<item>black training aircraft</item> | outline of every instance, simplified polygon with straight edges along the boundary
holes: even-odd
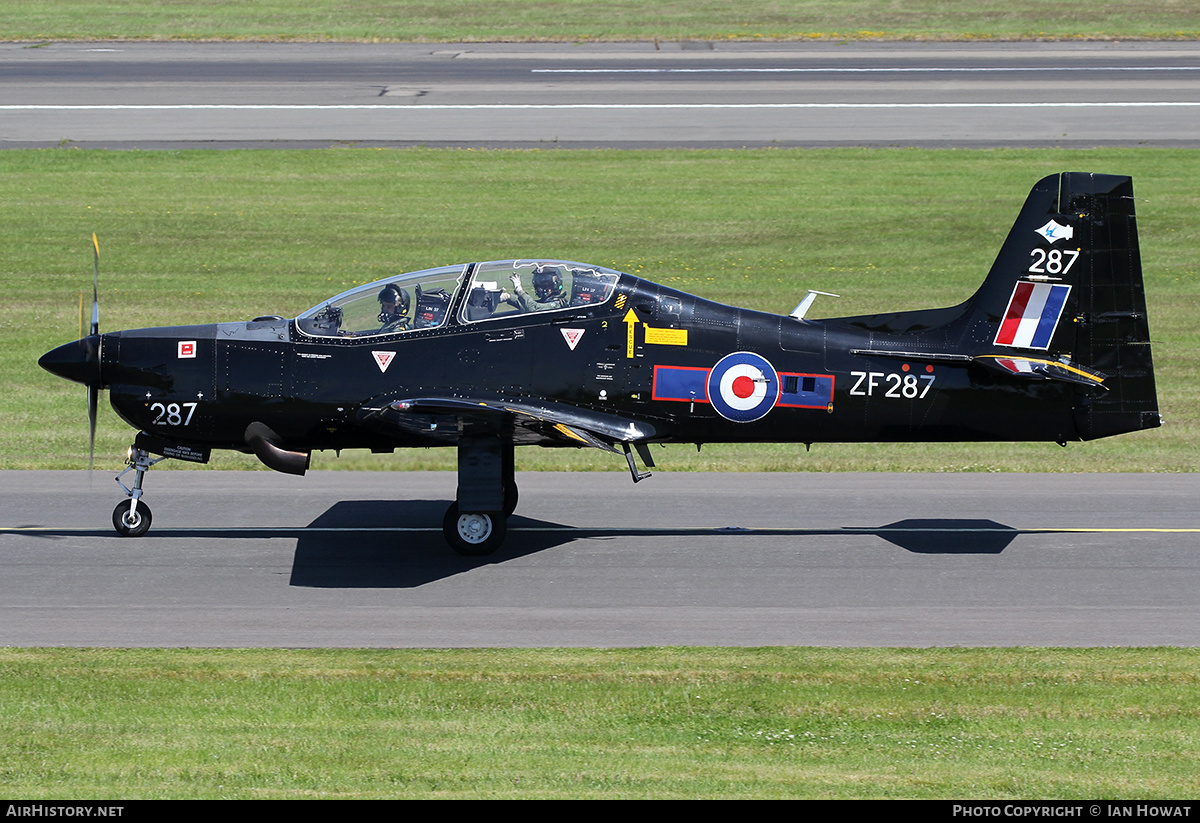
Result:
[[[1160,426],[1130,178],[1066,172],[1037,182],[982,286],[969,300],[949,308],[819,320],[804,317],[817,291],[809,293],[788,317],[725,306],[599,266],[544,259],[509,260],[446,266],[391,277],[340,294],[290,320],[275,316],[207,325],[99,333],[95,293],[90,335],[45,354],[39,364],[55,374],[88,385],[93,442],[98,389],[107,388],[115,411],[138,432],[127,461],[136,479],[112,517],[118,533],[145,534],[152,516],[141,494],[146,469],[167,457],[206,463],[213,448],[252,452],[272,470],[303,475],[313,450],[451,446],[458,449],[458,490],[443,519],[445,538],[461,554],[488,554],[501,543],[517,499],[513,446],[592,447],[624,455],[635,483],[646,476],[634,458],[653,468],[648,444],[673,442],[1054,441],[1086,440]]]

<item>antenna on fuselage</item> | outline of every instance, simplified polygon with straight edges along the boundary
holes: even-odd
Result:
[[[818,295],[834,297],[840,297],[840,295],[814,290],[809,290],[805,296],[790,314],[789,316],[797,320],[802,320]]]

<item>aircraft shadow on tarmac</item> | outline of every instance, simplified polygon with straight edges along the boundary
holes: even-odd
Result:
[[[494,554],[478,557],[459,556],[448,549],[440,526],[448,502],[443,500],[371,501],[340,501],[315,519],[298,538],[290,583],[294,586],[326,588],[410,588],[571,542],[575,538],[570,529],[523,534],[519,532]],[[543,525],[538,521],[513,516],[509,521],[511,530],[528,524]]]
[[[446,501],[344,501],[336,504],[314,520],[298,539],[290,582],[294,586],[324,588],[411,588],[486,566],[501,563],[583,539],[628,536],[740,536],[783,539],[820,536],[876,535],[910,552],[921,554],[1000,554],[1021,532],[990,520],[946,519],[905,520],[881,527],[752,529],[744,528],[659,527],[579,528],[514,515],[510,522],[510,539],[496,553],[482,557],[464,557],[448,552],[439,527]]]
[[[578,527],[513,515],[508,542],[488,557],[467,557],[452,553],[446,546],[440,525],[447,503],[443,500],[379,501],[339,501],[305,527],[159,527],[137,541],[204,538],[230,540],[297,538],[290,585],[319,588],[410,588],[586,539],[684,536],[700,540],[713,537],[788,540],[806,537],[876,536],[914,554],[972,555],[1001,553],[1020,534],[1051,534],[1048,530],[1023,531],[985,519],[905,519],[884,526],[817,528],[672,527]],[[114,538],[113,530],[63,530],[34,526],[0,527],[0,534],[15,533],[43,539]]]

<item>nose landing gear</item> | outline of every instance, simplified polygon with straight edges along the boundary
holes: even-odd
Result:
[[[141,536],[149,530],[152,520],[151,509],[141,500],[143,493],[142,485],[145,473],[152,466],[167,458],[152,459],[149,452],[136,446],[130,447],[126,460],[127,467],[114,478],[130,498],[115,506],[112,518],[116,531],[123,536],[133,537]],[[133,488],[126,487],[121,478],[130,471],[136,472]]]

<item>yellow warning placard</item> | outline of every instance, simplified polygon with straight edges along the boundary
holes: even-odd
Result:
[[[645,344],[680,346],[688,346],[688,329],[655,328],[645,325]]]

